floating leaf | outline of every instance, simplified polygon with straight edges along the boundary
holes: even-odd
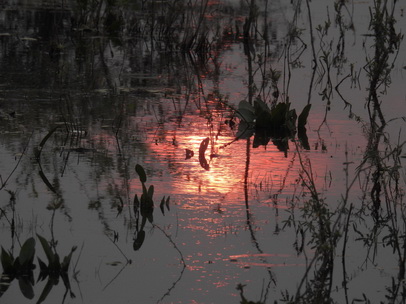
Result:
[[[204,154],[207,149],[209,143],[209,139],[208,137],[203,140],[202,141],[199,148],[199,154],[203,154],[204,156]]]
[[[302,146],[305,150],[310,150],[310,147],[307,134],[305,128],[298,128],[298,139],[299,139]]]
[[[245,122],[248,123],[252,123],[255,119],[256,117],[255,112],[255,108],[248,102],[244,100],[241,100],[238,107],[238,111],[236,112],[236,116],[241,119]]]
[[[209,170],[209,165],[205,157],[205,152],[207,149],[209,143],[209,139],[207,136],[201,143],[199,149],[199,162],[202,167],[206,170]]]
[[[37,235],[38,239],[39,239],[45,253],[47,257],[49,264],[52,265],[54,264],[56,257],[56,256],[53,252],[47,240],[38,234]]]
[[[14,263],[14,259],[11,253],[7,252],[2,246],[1,257],[1,263],[3,268],[3,272],[7,274],[11,274],[12,273],[14,269],[13,265]]]
[[[269,128],[271,123],[273,123],[272,119],[272,115],[270,110],[266,103],[259,99],[256,99],[254,102],[255,109],[256,119],[255,123],[256,129],[265,129]]]
[[[136,171],[139,176],[141,182],[144,183],[148,180],[147,179],[146,174],[144,169],[141,165],[137,164],[135,168]]]
[[[41,280],[41,281],[45,279],[47,277],[48,271],[48,266],[39,258],[38,257],[38,261],[40,268],[40,274],[38,280],[38,281]]]
[[[170,211],[169,203],[170,199],[170,196],[168,196],[165,202],[165,204],[167,208],[168,211]]]
[[[246,110],[251,112],[254,113],[255,111],[254,107],[248,102],[245,100],[241,100],[238,106],[238,110]]]
[[[64,257],[63,261],[61,265],[61,271],[63,272],[67,272],[70,264],[71,258],[73,253],[76,249],[77,247],[75,246],[73,247],[72,248],[70,254]]]
[[[135,240],[134,239],[133,248],[136,251],[140,249],[145,239],[145,232],[146,231],[142,230],[140,231],[139,231]]]
[[[185,149],[186,154],[186,158],[185,158],[186,160],[192,158],[194,156],[194,152],[193,151],[189,149]]]
[[[10,286],[10,285],[14,278],[13,277],[3,273],[3,274],[0,279],[0,297],[7,291]]]
[[[255,129],[249,124],[244,121],[241,121],[238,126],[238,130],[236,134],[236,138],[239,139],[247,139],[251,137],[254,133]]]
[[[148,190],[148,196],[152,201],[153,197],[154,191],[154,186],[152,185],[151,184]]]
[[[305,128],[306,122],[307,124],[307,119],[311,108],[311,104],[307,104],[302,111],[298,118],[298,129]]]
[[[258,98],[254,100],[254,105],[255,113],[257,116],[262,113],[265,112],[271,114],[271,111],[268,106],[262,99]]]
[[[271,116],[272,128],[275,129],[282,127],[285,123],[288,115],[289,109],[289,103],[278,103],[275,108],[272,109]]]
[[[165,215],[164,209],[165,201],[165,196],[164,196],[161,201],[160,205],[160,209],[163,215]]]
[[[134,208],[134,213],[137,213],[138,211],[139,206],[140,208],[140,202],[138,198],[138,196],[139,195],[135,194],[134,199],[134,203],[133,210]]]
[[[25,241],[20,251],[19,258],[20,265],[24,268],[29,267],[32,263],[34,258],[35,252],[35,239],[31,237]]]
[[[39,304],[43,302],[47,297],[55,284],[55,281],[50,277],[49,277],[47,282],[39,298],[36,303]]]
[[[22,294],[28,299],[33,299],[34,297],[34,292],[32,283],[30,282],[28,277],[26,276],[19,276],[18,279],[20,289]]]

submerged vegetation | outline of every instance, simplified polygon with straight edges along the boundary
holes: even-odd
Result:
[[[69,292],[72,302],[100,301],[111,302],[119,294],[128,294],[128,299],[144,302],[187,302],[296,303],[406,302],[406,216],[404,202],[406,175],[403,167],[405,137],[401,130],[406,120],[399,94],[390,95],[394,83],[402,90],[402,32],[404,4],[397,1],[306,0],[284,1],[255,0],[229,1],[168,1],[78,0],[50,2],[21,7],[12,0],[0,14],[0,49],[0,153],[0,219],[2,275],[0,281],[0,298],[8,300],[17,297],[12,281],[17,280],[23,299],[34,300],[37,288],[41,290],[35,302],[65,300]],[[71,262],[76,251],[76,243],[84,243],[74,266]],[[56,287],[61,278],[65,289],[60,298]],[[35,248],[40,242],[47,264]],[[70,252],[61,260],[58,252]],[[153,200],[161,194],[159,204]]]

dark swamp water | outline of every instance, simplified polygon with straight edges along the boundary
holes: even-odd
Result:
[[[1,262],[0,303],[405,303],[406,226],[404,153],[406,110],[406,53],[402,34],[406,28],[405,1],[262,0],[232,1],[126,1],[122,0],[0,1],[0,228]]]

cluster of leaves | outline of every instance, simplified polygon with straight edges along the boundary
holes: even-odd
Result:
[[[33,270],[37,267],[34,263],[36,240],[32,237],[25,241],[21,248],[18,256],[14,257],[10,251],[6,251],[2,246],[1,253],[1,262],[3,269],[3,273],[0,280],[0,297],[5,293],[14,279],[18,280],[21,292],[27,299],[34,299],[34,292],[33,287],[34,283]],[[69,280],[67,273],[73,252],[77,249],[73,247],[70,253],[61,262],[58,253],[51,247],[46,239],[39,235],[37,236],[47,257],[48,265],[39,258],[37,259],[41,270],[37,281],[44,281],[48,276],[48,281],[41,294],[37,302],[40,303],[44,301],[52,289],[53,286],[59,284],[59,277],[61,277],[67,290],[71,290]],[[71,296],[74,297],[74,295],[71,291]]]
[[[145,233],[144,228],[147,220],[151,223],[153,222],[153,218],[154,202],[153,198],[154,192],[154,185],[146,186],[147,177],[144,168],[138,164],[134,167],[139,177],[140,181],[142,185],[142,193],[140,199],[136,193],[134,199],[134,213],[136,216],[141,213],[141,226],[139,230],[137,227],[136,237],[135,235],[133,246],[134,250],[140,249],[145,239]],[[170,195],[166,199],[164,195],[161,201],[160,206],[161,211],[164,215],[165,206],[169,212],[170,209],[169,206]]]
[[[279,103],[270,109],[267,104],[258,97],[252,106],[249,102],[244,100],[240,101],[236,116],[241,120],[238,129],[237,138],[248,138],[254,135],[253,147],[255,148],[261,145],[266,146],[270,140],[277,146],[280,151],[288,151],[288,139],[293,138],[298,130],[299,141],[305,149],[309,148],[305,125],[311,108],[310,104],[306,105],[298,117],[295,109],[290,109],[290,102]]]

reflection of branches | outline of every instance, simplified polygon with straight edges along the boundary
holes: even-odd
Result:
[[[250,161],[251,154],[250,153],[250,147],[251,145],[250,140],[248,137],[246,147],[246,163],[244,175],[244,192],[246,211],[246,223],[250,232],[252,242],[255,246],[259,253],[264,253],[260,246],[260,245],[255,235],[254,228],[253,230],[252,223],[251,214],[249,205],[248,184]],[[269,275],[270,279],[269,283],[267,285],[266,290],[264,296],[264,300],[266,300],[267,296],[270,286],[271,282],[276,285],[276,281],[274,275],[271,271],[269,267],[267,267],[267,271]],[[268,263],[264,257],[260,259],[265,263]]]
[[[153,227],[158,229],[167,237],[169,241],[174,247],[179,254],[181,259],[182,265],[182,269],[180,273],[178,278],[174,281],[172,285],[167,291],[157,302],[157,303],[162,302],[162,301],[166,296],[170,295],[170,293],[175,287],[181,279],[186,268],[186,263],[185,261],[182,253],[176,244],[172,239],[170,235],[163,229],[157,225],[153,223]]]
[[[23,151],[20,156],[17,162],[17,163],[6,179],[4,181],[0,173],[0,190],[1,190],[6,186],[8,181],[19,165],[28,147],[29,143],[34,131],[33,131],[28,139],[28,140],[25,146],[24,147]]]
[[[103,291],[107,289],[107,287],[115,281],[126,267],[129,264],[127,263],[123,265],[123,266],[113,278],[104,286],[102,290],[103,290]]]
[[[128,265],[132,263],[132,260],[127,258],[127,257],[124,253],[116,243],[114,240],[113,240],[106,234],[107,237],[119,251],[124,257],[126,260],[126,264],[123,265],[123,266],[113,278],[104,286],[102,290],[104,291],[109,285],[115,281],[125,268]]]
[[[162,229],[162,228],[155,224],[152,224],[154,228],[156,228],[160,230],[168,239],[170,242],[178,252],[181,258],[181,262],[185,265],[186,265],[186,263],[185,261],[182,253],[176,244],[172,239],[170,235],[166,233],[166,231]]]

